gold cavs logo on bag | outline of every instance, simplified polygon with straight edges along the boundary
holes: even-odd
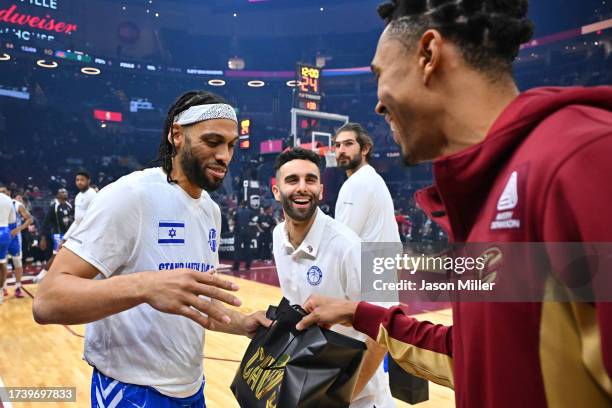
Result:
[[[266,408],[275,408],[277,394],[276,389],[283,379],[284,375],[284,368],[290,359],[289,355],[283,354],[277,359],[272,356],[265,353],[261,346],[257,350],[246,363],[242,373],[243,378],[258,400],[268,397],[266,404]]]

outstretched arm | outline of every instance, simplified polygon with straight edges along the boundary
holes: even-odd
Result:
[[[36,321],[42,324],[81,324],[95,321],[145,303],[160,311],[188,317],[206,328],[211,327],[214,321],[228,325],[232,320],[223,310],[198,296],[201,295],[233,305],[240,306],[240,301],[228,291],[235,291],[239,288],[234,284],[210,273],[204,273],[187,269],[179,269],[155,272],[146,271],[102,279],[94,279],[101,271],[64,247],[58,254],[48,274],[41,284],[33,303],[33,314]]]

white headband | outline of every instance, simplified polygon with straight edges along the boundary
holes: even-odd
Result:
[[[188,125],[203,121],[215,119],[227,119],[232,120],[237,123],[237,118],[235,110],[230,105],[224,104],[208,104],[204,105],[199,105],[193,106],[175,116],[174,123],[181,125]]]

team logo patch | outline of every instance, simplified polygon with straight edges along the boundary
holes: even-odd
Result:
[[[160,221],[158,225],[158,244],[163,245],[185,245],[185,223],[181,221]]]
[[[214,228],[209,231],[208,238],[208,242],[210,249],[212,252],[216,252],[217,248],[217,232]]]
[[[313,286],[315,286],[319,285],[322,279],[322,271],[316,266],[311,266],[308,271],[307,274],[307,279],[309,284]]]

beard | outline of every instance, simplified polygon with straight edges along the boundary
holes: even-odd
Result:
[[[343,156],[342,158],[349,158],[349,161],[343,163],[338,160],[338,167],[348,170],[354,170],[361,165],[362,161],[362,158],[360,153],[353,158],[351,160],[351,158],[347,156]]]
[[[318,194],[313,194],[309,193],[310,203],[309,207],[302,209],[298,209],[293,206],[292,197],[296,195],[287,196],[280,192],[281,200],[281,204],[285,212],[286,216],[296,221],[306,221],[310,219],[314,214],[318,207],[319,201]]]
[[[180,165],[186,177],[191,183],[196,185],[206,191],[211,192],[217,190],[222,184],[224,179],[215,179],[208,176],[206,172],[207,164],[193,155],[190,142],[188,138],[186,138],[184,148],[180,155]],[[216,165],[226,167],[220,163]]]

